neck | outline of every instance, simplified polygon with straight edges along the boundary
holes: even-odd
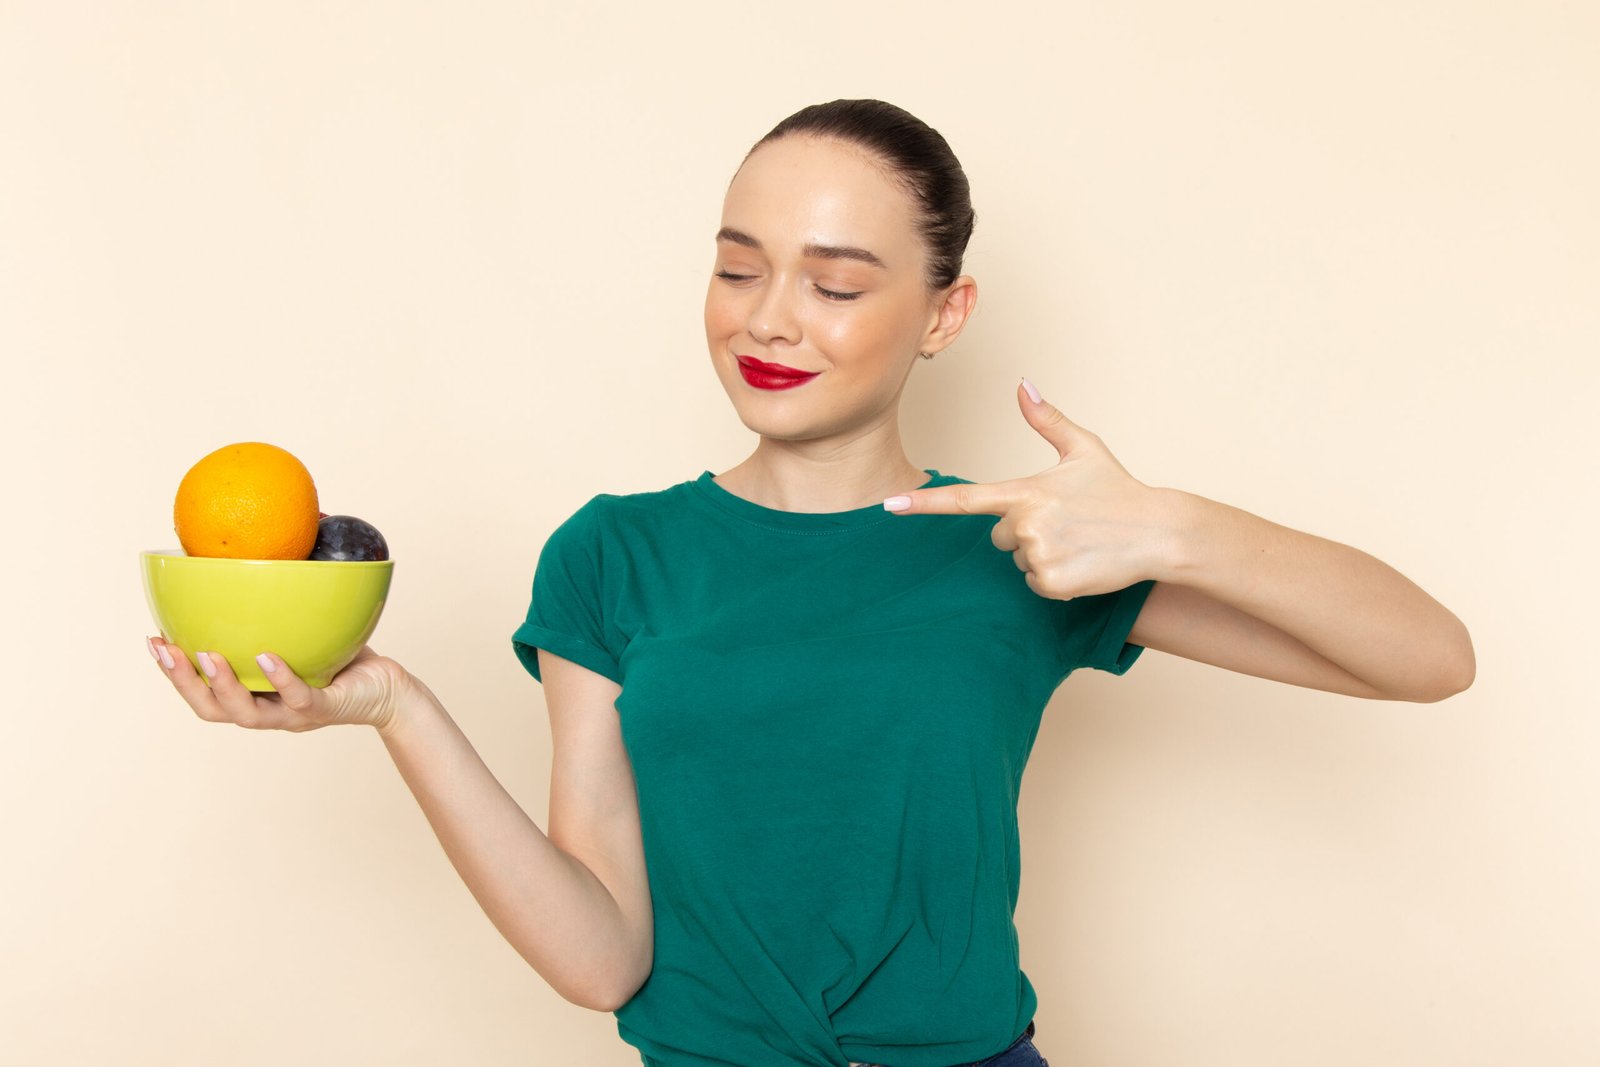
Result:
[[[759,449],[744,461],[713,479],[719,486],[762,506],[793,512],[818,513],[852,510],[882,502],[886,497],[914,490],[924,484],[930,476],[910,461],[900,449],[890,456],[829,457],[825,458],[802,456],[791,452],[771,453]]]

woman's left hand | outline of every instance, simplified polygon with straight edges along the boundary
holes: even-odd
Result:
[[[1020,384],[1017,393],[1025,420],[1059,451],[1060,462],[1033,476],[993,483],[960,484],[919,489],[906,495],[910,505],[896,514],[990,514],[1000,516],[990,535],[997,549],[1010,552],[1030,588],[1039,595],[1062,600],[1117,591],[1142,580],[1164,576],[1177,547],[1179,533],[1175,520],[1175,491],[1144,485],[1123,467],[1097,435],[1076,424],[1047,401],[1033,402]]]

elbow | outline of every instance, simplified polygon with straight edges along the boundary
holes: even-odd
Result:
[[[1420,702],[1437,703],[1463,692],[1475,682],[1476,666],[1475,655],[1468,639],[1463,651],[1452,660],[1450,668],[1442,673],[1442,680],[1434,686],[1427,696],[1420,698]]]
[[[593,1003],[584,1005],[595,1011],[608,1014],[615,1013],[631,998],[631,994],[620,998],[612,997],[603,998]]]
[[[1462,692],[1471,687],[1475,679],[1476,667],[1475,658],[1469,645],[1465,664],[1458,676],[1455,689],[1449,695]]]
[[[652,967],[652,954],[644,959],[641,966],[636,962],[623,978],[606,982],[597,990],[592,990],[581,999],[569,998],[574,1002],[598,1012],[614,1013],[630,1001],[647,980]]]
[[[618,998],[612,990],[586,990],[570,994],[563,994],[563,998],[576,1005],[595,1012],[608,1013],[616,1011],[628,998]]]
[[[626,988],[619,990],[613,989],[603,996],[594,998],[588,1003],[584,1005],[596,1011],[606,1013],[613,1013],[619,1010],[631,1000],[643,983],[643,981],[629,984]]]
[[[630,999],[642,982],[635,983],[624,991],[618,982],[597,971],[588,975],[581,981],[557,981],[540,971],[553,990],[567,1002],[595,1012],[609,1013],[617,1010]]]
[[[1433,690],[1424,694],[1401,698],[1417,703],[1436,704],[1444,701],[1464,691],[1470,684],[1468,684]]]
[[[1446,697],[1455,695],[1471,687],[1475,680],[1476,670],[1475,652],[1470,637],[1463,626],[1461,633],[1461,646],[1455,661],[1456,668],[1452,675],[1450,689],[1443,695]]]

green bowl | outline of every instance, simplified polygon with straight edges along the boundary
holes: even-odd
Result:
[[[254,657],[263,651],[273,652],[311,686],[322,688],[355,657],[377,626],[390,586],[394,561],[253,560],[188,556],[180,550],[154,550],[140,553],[147,603],[164,639],[180,648],[200,674],[195,652],[219,652],[245,687],[258,693],[275,691]]]

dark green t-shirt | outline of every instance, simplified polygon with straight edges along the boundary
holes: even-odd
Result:
[[[635,777],[654,914],[654,970],[616,1014],[619,1035],[652,1067],[843,1067],[851,1061],[938,1067],[978,1060],[1006,1049],[1034,1015],[1036,994],[1021,968],[1013,918],[1021,875],[1016,810],[1022,775],[1048,699],[1078,666],[1123,675],[1143,650],[1124,641],[1154,581],[1064,602],[1034,594],[1010,554],[993,546],[993,515],[895,515],[877,504],[844,512],[802,513],[771,509],[732,494],[706,473],[661,491],[595,495],[551,534],[537,559],[529,611],[512,639],[516,655],[538,679],[537,646],[620,683],[616,708]],[[925,487],[969,481],[931,469]]]

